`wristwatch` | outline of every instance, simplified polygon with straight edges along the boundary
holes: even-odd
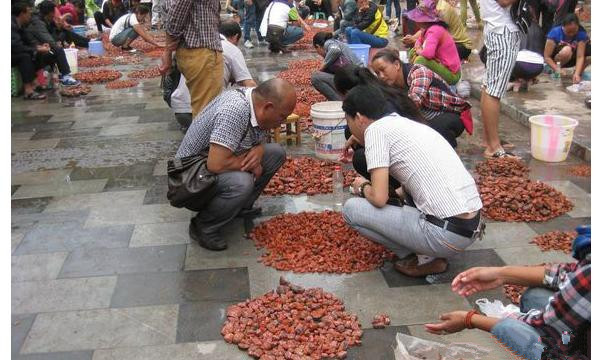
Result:
[[[367,181],[363,183],[359,186],[359,195],[364,198],[365,196],[364,192],[364,188],[368,185],[371,185],[371,182],[369,181]]]

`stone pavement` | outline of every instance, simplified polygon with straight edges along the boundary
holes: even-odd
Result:
[[[528,129],[503,115],[501,134],[515,145],[532,170],[530,178],[543,180],[563,191],[575,204],[573,212],[544,223],[489,223],[486,237],[451,262],[448,273],[416,281],[397,274],[388,262],[379,270],[349,275],[295,274],[280,272],[256,262],[260,252],[242,235],[263,219],[280,213],[328,209],[334,204],[330,196],[262,196],[258,202],[264,209],[264,218],[232,222],[223,233],[229,242],[229,250],[209,253],[190,240],[187,228],[192,212],[170,207],[166,199],[166,159],[174,154],[182,137],[172,115],[162,99],[158,79],[150,79],[133,89],[107,91],[102,85],[93,86],[93,93],[79,100],[52,97],[44,102],[11,101],[12,147],[11,292],[12,358],[22,360],[78,360],[247,359],[247,354],[224,342],[219,334],[227,306],[275,289],[280,275],[307,287],[320,286],[342,298],[348,311],[357,314],[365,330],[362,347],[350,349],[349,359],[393,359],[394,336],[397,331],[443,342],[473,342],[492,351],[486,359],[505,359],[509,357],[485,332],[472,331],[441,337],[425,334],[422,324],[436,320],[441,312],[470,308],[479,296],[462,299],[451,292],[449,283],[455,273],[475,265],[534,264],[551,261],[569,261],[569,256],[556,252],[543,253],[528,242],[537,234],[556,229],[569,230],[590,220],[590,179],[568,175],[568,166],[581,163],[575,156],[560,164],[544,164],[528,156]],[[270,56],[263,47],[247,52],[254,77],[265,79],[286,67],[286,62],[301,55]],[[471,171],[483,150],[478,144],[482,126],[477,120],[475,137],[461,136],[458,152]],[[391,315],[392,326],[384,330],[371,329],[370,321],[377,312]],[[313,154],[311,139],[305,134],[303,146],[287,146],[288,155]],[[482,295],[507,300],[497,290]],[[115,67],[127,71],[143,65]],[[479,109],[474,99],[474,116],[479,119]]]

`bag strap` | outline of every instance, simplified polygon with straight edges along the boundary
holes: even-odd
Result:
[[[130,21],[133,14],[129,14],[125,22],[125,29],[127,29],[131,27]]]
[[[242,140],[246,137],[251,127],[251,116],[252,108],[250,111],[250,114],[248,118],[248,123],[245,131],[241,139]],[[238,88],[239,89],[235,89],[244,99],[246,96],[246,95],[244,91]],[[250,105],[252,106],[251,103]]]

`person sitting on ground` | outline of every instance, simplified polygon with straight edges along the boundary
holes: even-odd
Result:
[[[334,24],[334,36],[338,37],[340,34],[345,34],[345,30],[348,26],[352,26],[354,22],[354,19],[358,11],[357,7],[356,0],[343,0],[340,7],[335,15]]]
[[[342,99],[340,94],[336,91],[334,83],[334,75],[337,70],[349,64],[354,64],[359,66],[363,66],[362,61],[358,59],[351,49],[343,42],[333,39],[333,34],[329,32],[319,32],[313,38],[313,45],[317,53],[325,59],[320,70],[315,72],[311,76],[311,83],[313,87],[331,101],[338,101]]]
[[[482,291],[495,289],[505,284],[529,286],[520,299],[520,313],[513,314],[503,319],[482,315],[474,311],[455,311],[441,315],[439,323],[424,325],[427,331],[434,334],[443,334],[459,332],[466,328],[470,329],[475,328],[490,332],[497,339],[513,351],[519,358],[532,359],[573,359],[584,360],[590,358],[591,324],[591,227],[578,227],[579,236],[573,241],[573,256],[578,263],[550,264],[535,266],[478,267],[472,268],[457,275],[452,282],[452,290],[460,296],[471,296]]]
[[[256,87],[257,85],[248,69],[243,55],[241,51],[237,46],[238,45],[242,35],[241,29],[238,23],[232,20],[220,23],[219,29],[223,51],[224,64],[223,75],[223,88],[227,89],[233,86],[250,87]],[[163,82],[164,93],[169,94],[166,99],[168,99],[167,104],[171,107],[180,126],[182,131],[185,133],[191,124],[192,118],[191,97],[185,82],[185,79],[174,64],[168,77],[168,81]]]
[[[317,13],[322,13],[325,19],[333,18],[332,14],[333,15],[330,0],[305,0],[303,5],[308,12],[301,14],[302,18],[309,18],[311,17],[316,18]]]
[[[98,11],[99,12],[94,13],[94,17],[99,34],[100,37],[103,31],[103,27],[111,28],[116,21],[124,15],[127,14],[127,10],[125,6],[121,0],[106,0],[102,6],[102,12]]]
[[[360,176],[352,183],[353,190],[361,197],[348,199],[341,210],[345,221],[364,236],[390,249],[399,259],[394,265],[396,270],[407,276],[420,277],[446,271],[448,264],[447,259],[461,253],[476,240],[481,237],[480,229],[482,225],[480,211],[482,204],[475,182],[456,153],[438,133],[426,125],[406,119],[395,113],[386,113],[384,95],[379,89],[371,86],[359,85],[347,94],[342,107],[352,134],[365,148],[366,159],[371,182]],[[400,183],[402,193],[410,195],[404,203],[389,200],[389,175]],[[434,260],[426,264],[418,265],[417,254],[431,256]]]
[[[25,100],[41,100],[46,99],[46,95],[37,92],[35,88],[35,74],[37,70],[47,65],[54,64],[48,60],[52,59],[49,54],[50,48],[49,44],[35,45],[28,36],[24,29],[31,20],[32,14],[32,8],[28,3],[21,1],[12,5],[11,32],[11,66],[18,67],[23,83]]]
[[[357,0],[358,13],[355,17],[353,26],[347,27],[345,31],[346,39],[349,44],[367,44],[374,48],[383,48],[387,46],[389,42],[387,38],[388,34],[388,24],[384,21],[382,13],[374,2],[367,0]]]
[[[71,25],[67,23],[58,10],[55,2],[46,0],[39,3],[37,10],[35,11],[27,30],[33,38],[37,39],[41,43],[49,43],[52,48],[69,46],[73,44],[79,47],[83,47],[87,48],[89,44],[89,40],[85,37],[75,33],[72,29]]]
[[[162,47],[162,45],[155,41],[152,36],[147,33],[143,26],[150,11],[145,5],[141,5],[135,9],[135,13],[124,15],[115,22],[110,32],[109,39],[114,46],[121,47],[122,50],[127,51],[132,50],[130,44],[139,36],[147,42],[157,47]]]
[[[41,2],[38,6],[38,13],[33,15],[30,22],[25,31],[31,42],[35,46],[43,46],[47,45],[51,48],[48,52],[52,57],[47,62],[55,62],[59,70],[59,76],[61,84],[65,86],[75,86],[81,83],[71,76],[71,70],[67,60],[62,41],[57,39],[59,36],[56,24],[54,22],[54,12],[56,5],[51,1],[46,0]]]
[[[206,205],[191,208],[199,213],[191,220],[189,228],[190,237],[199,243],[204,248],[217,251],[227,249],[227,243],[220,235],[220,230],[236,216],[254,216],[260,214],[260,208],[253,208],[254,203],[277,170],[282,166],[285,160],[285,151],[280,144],[266,143],[271,129],[279,127],[292,112],[296,103],[296,95],[293,85],[282,79],[275,78],[262,83],[258,87],[227,90],[216,97],[196,118],[188,130],[175,157],[181,159],[208,150],[207,170],[217,175],[212,198],[206,200]]]
[[[442,21],[448,25],[448,30],[452,37],[455,43],[460,60],[467,60],[473,48],[473,43],[467,32],[466,28],[462,23],[456,11],[456,9],[445,0],[435,0],[430,3],[432,7],[434,7],[441,21]],[[405,46],[412,47],[423,34],[423,30],[420,30],[413,35],[407,35],[402,40]]]
[[[537,82],[537,76],[543,72],[544,64],[544,59],[543,54],[544,48],[544,36],[540,27],[535,23],[531,23],[527,34],[521,34],[522,38],[520,42],[520,48],[515,65],[513,69],[508,87],[508,90],[519,91],[520,89],[527,90],[529,85]],[[484,45],[479,54],[481,60],[485,67],[487,60],[487,49]]]
[[[385,109],[386,113],[396,113],[401,116],[401,119],[408,119],[422,123],[426,122],[411,99],[407,96],[406,92],[394,87],[387,85],[380,80],[367,68],[354,65],[348,65],[336,71],[334,77],[335,89],[344,97],[355,87],[361,85],[367,85],[380,89],[384,95],[385,101]],[[346,126],[345,133],[346,142],[343,154],[339,158],[340,161],[346,163],[352,162],[354,170],[366,179],[370,180],[370,174],[367,169],[367,164],[364,147],[359,142],[352,134],[348,126]],[[397,197],[393,191],[401,186],[391,175],[389,179],[390,188],[392,189],[391,196]]]
[[[390,49],[384,49],[373,56],[371,67],[378,77],[388,85],[407,90],[408,95],[419,109],[430,126],[442,135],[454,149],[457,145],[457,139],[465,130],[471,135],[473,131],[473,122],[469,102],[457,95],[441,77],[426,66],[419,64],[404,64],[400,59],[397,51]]]
[[[303,30],[309,32],[310,28],[299,15],[297,8],[293,6],[293,0],[272,1],[266,9],[260,27],[260,34],[266,39],[269,44],[269,50],[275,53],[286,52],[285,47],[299,41],[304,35]],[[290,22],[298,22],[302,27],[290,25]]]
[[[410,50],[409,55],[410,61],[415,64],[420,64],[426,66],[439,75],[450,85],[455,85],[461,79],[461,64],[456,45],[451,35],[447,30],[448,26],[436,15],[435,5],[432,0],[425,0],[423,4],[405,14],[410,20],[415,22],[417,26],[421,31],[421,35],[415,43],[414,47]]]
[[[84,19],[85,15],[85,6],[82,0],[68,0],[64,5],[60,5],[58,8],[62,16],[63,15],[69,15],[65,19],[68,24],[73,25],[79,25],[83,24]]]
[[[575,85],[581,81],[581,76],[584,70],[591,62],[591,43],[585,29],[580,25],[579,20],[575,14],[569,14],[563,18],[562,26],[556,26],[548,33],[544,53],[544,58],[546,62],[554,72],[558,71],[557,63],[560,62],[561,66],[561,75],[563,75],[563,68],[567,68],[575,66],[575,69],[572,80]]]

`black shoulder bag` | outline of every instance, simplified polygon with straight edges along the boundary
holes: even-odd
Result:
[[[269,49],[272,51],[280,51],[283,47],[282,40],[285,33],[286,28],[274,24],[270,24],[270,16],[274,3],[271,3],[267,16],[267,29],[266,40],[269,44]]]
[[[207,203],[211,201],[216,194],[216,189],[217,175],[209,171],[207,167],[208,155],[209,149],[207,148],[198,154],[185,157],[180,159],[176,158],[169,159],[167,163],[168,185],[167,197],[171,205],[178,208],[184,207],[193,211],[200,211]],[[251,126],[250,117],[245,132],[242,137],[242,141],[246,136]],[[245,96],[243,90],[237,89],[243,96]]]

